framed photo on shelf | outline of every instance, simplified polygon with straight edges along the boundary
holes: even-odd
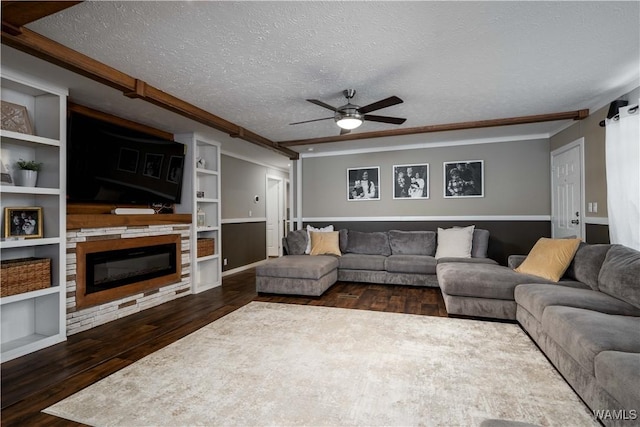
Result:
[[[358,168],[347,168],[347,201],[372,200],[380,200],[379,167],[362,167]]]
[[[0,176],[0,181],[1,185],[13,186],[14,184],[13,179],[12,177],[9,169],[4,163],[0,162],[0,169],[1,167]]]
[[[1,114],[0,125],[1,129],[32,135],[33,133],[33,128],[30,121],[27,108],[24,106],[4,101],[1,101]]]
[[[43,212],[42,207],[6,207],[4,211],[4,238],[14,237],[33,238],[43,238]]]
[[[460,161],[444,162],[443,168],[444,174],[444,198],[450,198],[477,197],[484,197],[484,160],[466,160]]]
[[[394,182],[393,199],[429,199],[429,164],[394,165],[393,170]]]

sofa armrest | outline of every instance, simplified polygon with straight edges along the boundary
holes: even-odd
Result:
[[[507,264],[509,268],[514,269],[518,267],[525,260],[527,256],[525,255],[510,255],[508,258],[508,262]]]

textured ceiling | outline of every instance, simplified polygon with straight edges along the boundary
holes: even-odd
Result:
[[[640,44],[640,2],[350,2],[96,1],[83,3],[30,24],[28,28],[274,141],[333,136],[339,132],[332,120],[292,126],[288,123],[331,116],[331,112],[304,100],[313,97],[335,106],[345,104],[340,91],[347,88],[357,89],[355,104],[364,105],[395,94],[406,102],[374,113],[408,118],[401,128],[499,118],[600,107],[639,82]],[[92,95],[95,85],[79,86],[76,92],[72,86],[71,97],[94,107],[115,111],[127,108],[131,114],[151,124],[159,119],[152,108],[146,113],[120,94],[122,100]],[[559,129],[559,122],[521,128],[529,132],[547,133]],[[366,122],[358,131],[396,129],[395,125]],[[362,142],[344,142],[342,148],[364,146]],[[180,127],[179,120],[163,127]],[[483,130],[500,134],[504,130]]]

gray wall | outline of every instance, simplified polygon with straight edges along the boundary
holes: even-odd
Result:
[[[605,119],[610,105],[606,106],[590,113],[589,117],[576,123],[550,138],[550,146],[551,152],[580,138],[584,137],[585,141],[585,197],[583,210],[588,216],[604,218],[608,217],[607,206],[607,200],[605,154],[605,128],[599,126],[599,122]],[[620,98],[628,100],[630,104],[637,103],[640,92],[637,88]],[[588,213],[587,206],[588,202],[598,202],[598,213]]]
[[[265,205],[265,167],[229,156],[221,155],[221,167],[222,175],[221,188],[222,198],[221,203],[222,219],[239,218],[250,218],[249,211],[253,217],[262,217],[266,216]],[[254,203],[254,195],[258,195],[260,199],[258,203]]]
[[[227,265],[223,267],[223,271],[234,269],[266,259],[266,224],[264,220],[266,213],[266,175],[288,178],[288,174],[269,167],[223,154],[221,158],[221,197],[222,227],[222,258],[227,260]],[[259,202],[254,202],[255,195],[259,196]],[[234,220],[226,225],[225,220]]]
[[[440,147],[335,156],[303,158],[303,218],[335,217],[424,216],[512,215],[550,215],[550,173],[549,140],[534,140]],[[447,199],[443,198],[443,161],[484,160],[485,176],[485,198]],[[429,200],[393,199],[393,165],[429,163]],[[380,201],[347,201],[346,168],[380,166]]]

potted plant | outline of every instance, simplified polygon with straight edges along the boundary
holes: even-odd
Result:
[[[31,160],[28,161],[21,159],[16,163],[20,171],[20,181],[22,186],[34,187],[36,186],[38,171],[42,168],[42,163]]]

